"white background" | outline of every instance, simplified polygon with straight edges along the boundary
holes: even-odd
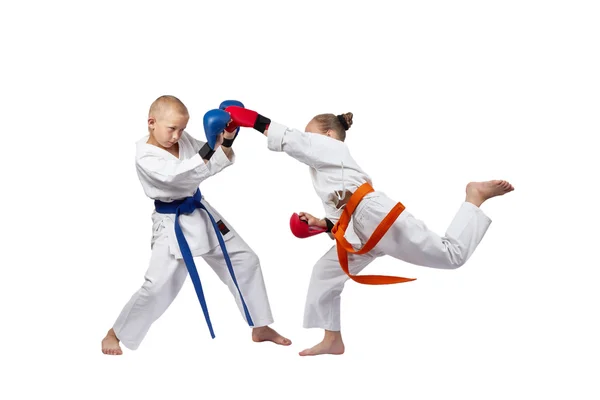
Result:
[[[600,100],[599,11],[594,1],[400,1],[334,2],[295,2],[96,2],[3,2],[0,12],[1,54],[1,168],[3,227],[0,303],[2,313],[0,398],[130,399],[219,398],[284,399],[288,398],[467,399],[599,398],[599,291],[597,162]],[[356,118],[346,140],[359,164],[373,177],[375,187],[397,200],[442,235],[464,198],[464,186],[471,180],[508,179],[517,190],[482,206],[494,221],[478,250],[464,268],[450,272],[421,268],[383,257],[364,271],[419,278],[408,284],[376,287],[347,283],[342,300],[342,325],[347,351],[343,356],[299,357],[298,352],[319,342],[323,332],[301,328],[304,300],[312,264],[334,243],[323,235],[299,241],[288,230],[289,215],[300,210],[323,215],[306,167],[284,154],[268,151],[265,137],[250,129],[243,130],[235,144],[238,163],[201,185],[206,198],[230,221],[260,257],[276,322],[273,327],[294,341],[288,348],[254,342],[228,291],[204,263],[198,264],[217,337],[211,340],[190,280],[166,314],[154,325],[140,348],[116,358],[102,355],[99,343],[127,300],[141,284],[150,256],[152,201],[144,196],[134,169],[135,142],[145,134],[149,103],[162,94],[177,95],[192,112],[187,131],[203,139],[202,115],[225,99],[236,99],[276,121],[302,129],[314,114],[353,112]]]

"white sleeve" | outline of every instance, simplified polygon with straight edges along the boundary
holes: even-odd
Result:
[[[224,160],[223,157],[227,158],[227,157],[222,150],[220,145],[209,161],[208,165],[210,165],[213,159],[219,158],[219,163],[227,163],[227,160]],[[192,138],[192,145],[195,151],[198,153],[207,142],[198,139]],[[235,163],[236,155],[232,147],[230,154],[231,157],[231,161],[217,172],[221,171],[225,167],[234,163]],[[217,156],[217,154],[218,153],[221,155]]]
[[[136,163],[140,174],[155,187],[159,189],[165,189],[176,186],[178,190],[193,191],[197,188],[202,181],[213,175],[214,175],[233,163],[233,156],[231,162],[224,153],[221,148],[218,148],[207,164],[197,153],[189,159],[181,160],[168,160],[158,155],[149,153],[141,156]]]
[[[199,152],[199,150],[208,142],[194,138],[190,136],[190,142],[191,142],[195,152]]]
[[[289,128],[279,123],[271,122],[268,129],[268,148],[273,151],[284,152],[301,162],[311,167],[316,168],[321,162],[317,154],[317,150],[313,144],[313,139],[315,139],[315,134],[300,131],[296,129]]]

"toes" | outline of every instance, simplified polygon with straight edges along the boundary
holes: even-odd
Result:
[[[118,348],[103,348],[102,351],[103,354],[110,355],[122,355],[122,349]]]
[[[275,343],[281,345],[287,346],[291,344],[291,341],[288,339],[280,335],[278,335],[272,339],[271,340]]]

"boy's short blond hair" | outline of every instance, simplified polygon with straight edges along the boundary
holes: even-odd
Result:
[[[188,109],[183,103],[183,102],[176,97],[171,95],[162,95],[155,100],[151,105],[149,111],[149,118],[152,117],[158,119],[165,115],[169,111],[174,111],[180,114],[185,115],[189,115]]]

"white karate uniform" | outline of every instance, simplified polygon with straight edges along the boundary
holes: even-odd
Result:
[[[468,202],[463,202],[443,237],[428,229],[424,223],[416,218],[407,210],[403,211],[373,250],[363,255],[348,253],[349,272],[355,276],[371,262],[377,258],[386,255],[420,266],[445,269],[459,268],[468,260],[482,239],[491,223],[491,219],[478,207]],[[364,183],[372,184],[371,180],[351,156],[347,145],[343,142],[324,135],[304,132],[272,122],[268,130],[268,148],[273,151],[284,152],[309,166],[314,188],[322,201],[327,218],[336,224],[350,195],[335,195],[345,190],[353,192]],[[340,267],[335,244],[314,265],[307,295],[303,327],[308,328],[320,328],[338,332],[341,328],[340,315],[340,297],[345,283],[349,278]],[[376,190],[365,196],[356,208],[346,234],[347,240],[357,249],[364,245],[381,221],[397,203],[382,192]],[[358,241],[349,239],[357,236]]]
[[[145,281],[139,290],[135,292],[118,317],[113,327],[116,335],[124,346],[133,350],[137,349],[153,323],[165,312],[180,290],[188,274],[174,231],[175,214],[160,214],[154,211],[152,215],[153,231],[151,242],[152,252],[149,267],[145,275]],[[233,152],[231,162],[219,146],[207,164],[197,153],[205,142],[197,140],[184,131],[179,141],[179,158],[153,145],[147,144],[148,135],[138,141],[136,152],[136,166],[139,178],[146,195],[152,199],[168,202],[193,195],[202,181],[224,169],[236,161]],[[233,228],[203,197],[201,202],[210,212],[216,221],[221,220],[229,230],[223,237],[239,287],[255,327],[270,325],[273,320],[258,257]],[[181,214],[179,218],[180,225],[190,248],[201,278],[200,264],[197,258],[202,258],[229,288],[245,321],[243,306],[236,287],[230,275],[211,220],[204,210],[196,209],[189,215]],[[198,318],[203,315],[198,301]],[[210,313],[210,302],[207,298]]]

